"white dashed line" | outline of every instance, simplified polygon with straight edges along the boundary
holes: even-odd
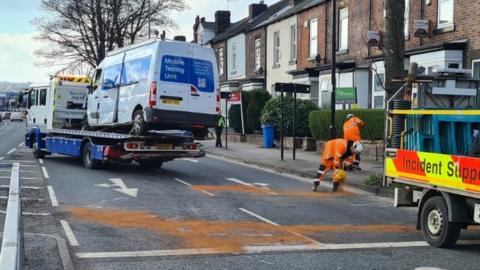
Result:
[[[194,163],[199,163],[199,161],[195,159],[185,158],[183,158],[180,160],[187,161]]]
[[[49,178],[49,175],[45,167],[44,166],[40,167],[42,168],[42,173],[43,171],[44,178]]]
[[[62,226],[67,237],[69,241],[71,246],[79,246],[79,244],[68,222],[64,220],[60,220]]]
[[[47,186],[48,191],[50,198],[52,206],[53,207],[58,207],[59,205],[59,204],[54,191],[52,186],[48,185],[50,186]]]
[[[22,177],[19,179],[26,180],[41,180],[41,178],[26,177]],[[0,179],[9,179],[12,177],[8,176],[0,176]]]
[[[25,216],[50,216],[50,214],[49,213],[41,212],[22,212],[22,215]],[[0,210],[0,214],[6,214],[6,211]]]
[[[9,155],[16,151],[16,148],[11,149],[8,153],[7,151],[7,155]]]
[[[3,160],[5,158],[2,156],[1,155],[0,160]]]
[[[174,178],[174,180],[185,185],[190,187],[190,188],[194,187],[190,184],[189,183],[177,178]],[[216,196],[215,195],[209,192],[204,190],[198,189],[198,191],[202,192],[212,197]]]
[[[276,226],[280,226],[280,225],[259,215],[252,212],[243,208],[240,208],[238,209],[245,213],[254,217],[266,223]]]
[[[22,147],[24,144],[24,142],[23,142],[19,144],[18,147]]]
[[[44,163],[43,159],[38,159],[38,160],[40,164],[44,164]]]
[[[239,184],[254,188],[260,188],[250,183],[245,182],[236,178],[225,178],[225,180]],[[267,192],[273,195],[277,195],[279,194],[272,191],[271,192],[268,188],[264,188]]]

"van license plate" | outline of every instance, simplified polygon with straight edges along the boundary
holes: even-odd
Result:
[[[174,105],[177,106],[181,105],[181,100],[167,99],[163,99],[161,100],[162,104],[170,105]]]

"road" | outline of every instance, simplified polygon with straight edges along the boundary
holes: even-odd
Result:
[[[59,156],[47,156],[38,167],[41,172],[47,205],[30,211],[48,211],[51,215],[48,221],[42,221],[48,233],[60,235],[68,244],[68,251],[76,269],[387,269],[421,269],[426,266],[441,269],[478,269],[480,246],[469,240],[480,240],[480,230],[474,228],[463,233],[460,245],[452,250],[435,249],[426,245],[419,232],[415,230],[416,210],[392,208],[392,200],[350,190],[332,195],[328,183],[322,183],[322,192],[312,194],[310,180],[276,173],[212,157],[195,160],[185,159],[164,164],[162,168],[149,171],[143,170],[136,165],[109,165],[100,170],[86,170],[78,159]],[[12,138],[2,143],[0,155],[9,151],[21,142],[20,133],[16,128],[5,127],[0,134]],[[28,224],[33,223],[32,218],[26,226],[37,232],[39,228]],[[35,239],[31,241],[36,247],[43,239]],[[50,269],[44,264],[34,269]],[[45,192],[47,186],[51,186],[51,192]]]

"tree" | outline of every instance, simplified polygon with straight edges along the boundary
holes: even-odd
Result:
[[[404,28],[405,22],[405,0],[385,0],[386,16],[386,23],[384,44],[385,66],[385,88],[388,98],[396,92],[403,84],[402,82],[394,82],[393,79],[403,79],[404,75],[404,64],[405,42]]]
[[[36,26],[39,33],[37,39],[49,42],[51,46],[46,47],[34,52],[46,60],[44,64],[48,65],[57,64],[65,64],[76,65],[84,63],[94,67],[104,59],[108,51],[133,43],[148,36],[148,19],[153,27],[171,27],[176,25],[169,17],[170,12],[185,9],[184,0],[42,0],[41,7],[47,14],[34,20]]]

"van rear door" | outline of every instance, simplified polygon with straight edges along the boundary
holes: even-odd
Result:
[[[157,108],[162,110],[179,111],[188,111],[189,107],[189,100],[188,96],[190,92],[189,77],[189,49],[186,43],[160,42],[159,48],[160,78],[157,84]]]

